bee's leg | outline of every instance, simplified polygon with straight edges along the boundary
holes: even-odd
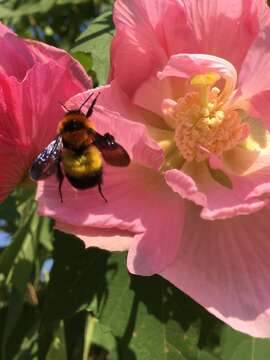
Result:
[[[99,181],[98,186],[98,190],[101,196],[107,204],[107,202],[108,202],[104,195],[102,191],[101,183]]]
[[[60,164],[61,160],[58,160],[57,163],[56,175],[58,180],[58,189],[60,197],[61,204],[63,202],[63,198],[61,188],[62,188],[62,184],[64,179],[64,175],[61,168]]]
[[[86,117],[90,117],[92,115],[95,104],[100,94],[99,92],[96,97],[92,102],[87,112]]]

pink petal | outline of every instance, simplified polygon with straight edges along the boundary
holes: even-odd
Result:
[[[153,26],[155,30],[157,38],[159,39],[160,44],[165,50],[169,58],[172,54],[182,53],[198,53],[197,49],[196,36],[191,25],[188,20],[185,6],[182,1],[173,0],[171,1],[164,1],[160,0],[159,3],[160,10],[158,16],[158,22]],[[152,13],[153,1],[143,0],[148,5],[146,5],[149,9],[149,18],[152,19]]]
[[[161,166],[163,159],[163,153],[159,146],[151,138],[148,134],[145,125],[138,122],[132,121],[129,119],[136,119],[136,113],[133,113],[133,109],[115,82],[111,83],[113,84],[103,87],[97,88],[91,92],[97,93],[101,93],[97,101],[92,119],[95,124],[97,131],[103,134],[107,132],[111,133],[120,144],[126,149],[133,160],[135,162],[157,169]],[[76,96],[67,103],[68,108],[78,108],[89,95],[90,92],[85,92]],[[84,109],[88,108],[88,104]]]
[[[92,81],[84,70],[82,66],[65,51],[43,43],[31,40],[26,40],[19,37],[9,29],[0,23],[0,45],[1,49],[0,58],[0,69],[2,73],[6,73],[9,76],[13,76],[20,81],[26,76],[28,70],[29,70],[37,63],[47,63],[53,61],[59,66],[68,67],[73,80],[77,79],[78,85],[82,83],[86,89],[92,87]]]
[[[56,179],[51,178],[45,181],[39,183],[37,195],[39,214],[52,217],[58,222],[78,226],[79,223],[82,228],[87,227],[103,228],[108,229],[115,228],[126,231],[135,232],[143,232],[144,228],[140,221],[139,217],[135,216],[133,206],[127,206],[127,198],[128,202],[132,201],[133,205],[137,206],[139,199],[136,200],[136,194],[144,192],[142,185],[135,175],[135,180],[131,177],[136,174],[135,169],[131,167],[125,168],[117,168],[106,166],[104,168],[104,179],[103,192],[109,203],[105,203],[99,193],[97,188],[86,190],[75,190],[69,183],[67,179],[65,179],[62,190],[63,194],[63,202],[61,204]]]
[[[199,190],[194,180],[189,176],[184,173],[184,172],[174,169],[175,170],[169,170],[164,173],[165,180],[172,189],[174,191],[180,195],[183,199],[187,199],[194,202],[195,204],[205,206],[207,202],[207,200],[206,195],[199,191]]]
[[[141,123],[147,126],[151,124],[154,126],[164,127],[164,120],[158,116],[153,113],[148,112],[146,113],[144,109],[140,108],[146,106],[145,101],[142,105],[141,102],[136,103],[137,99],[137,92],[134,96],[134,98],[130,98],[121,88],[117,79],[110,81],[110,85],[108,85],[108,89],[103,93],[102,100],[102,106],[115,112],[120,113],[122,117],[136,123]],[[150,100],[153,105],[152,109],[155,113],[155,108],[158,113],[158,103],[161,97],[160,92],[164,94],[171,94],[171,87],[168,81],[164,81],[164,82],[157,80],[154,85],[151,81],[148,86],[148,81],[142,85],[142,90],[144,87],[144,85],[153,92],[153,98],[148,96],[148,100]],[[140,89],[138,89],[138,94],[141,99]],[[157,86],[157,91],[152,87]],[[154,142],[152,141],[155,148]]]
[[[179,54],[171,56],[169,60],[163,71],[158,73],[158,78],[162,80],[168,77],[177,77],[187,79],[195,75],[202,74],[210,72],[215,72],[217,73],[226,80],[225,89],[227,94],[231,94],[235,87],[237,79],[237,73],[233,65],[227,61],[223,59],[213,56],[202,54]]]
[[[248,53],[243,63],[239,77],[239,91],[246,100],[257,94],[263,91],[270,89],[270,25],[263,30],[258,37],[254,42],[250,48]]]
[[[169,1],[159,0],[139,0],[131,4],[129,0],[118,0],[115,5],[114,12],[114,20],[116,27],[116,35],[113,42],[111,59],[112,67],[110,79],[118,78],[124,91],[131,96],[138,87],[164,66],[170,56],[179,53],[204,53],[226,59],[233,64],[238,72],[251,45],[259,33],[260,29],[264,29],[270,20],[269,11],[264,0],[250,0],[246,1],[232,0],[227,1],[217,0],[187,0],[181,1],[173,0]],[[223,40],[226,33],[226,41]]]
[[[49,45],[41,42],[30,40],[26,40],[26,44],[34,59],[34,62],[45,63],[53,61],[59,66],[61,66],[69,70],[70,75],[73,79],[73,82],[76,82],[78,87],[82,86],[86,89],[88,88],[92,88],[93,84],[92,85],[92,80],[88,75],[80,63],[69,55],[66,51]]]
[[[144,82],[136,92],[133,99],[133,103],[145,109],[154,113],[163,118],[163,113],[161,109],[161,105],[164,99],[173,97],[172,91],[170,83],[167,79],[162,80],[158,80],[156,76],[154,76]]]
[[[261,26],[262,28],[269,17],[269,12],[265,1],[261,0],[257,1],[251,0],[183,0],[184,5],[186,10],[187,22],[190,26],[195,36],[194,43],[196,43],[196,53],[202,53],[214,55],[225,59],[232,63],[238,71],[239,70],[247,51],[258,34]]]
[[[159,14],[159,9],[163,8],[164,1],[156,0],[151,3],[151,13],[149,13],[150,9],[146,1],[142,0],[132,2],[125,0],[119,0],[115,3],[114,10],[114,21],[117,31],[112,45],[111,60],[112,68],[110,78],[112,79],[117,78],[120,85],[127,94],[131,96],[141,83],[162,68],[167,61],[167,56],[164,50],[160,45],[156,36],[153,26],[158,20]]]
[[[219,318],[237,330],[245,332],[253,336],[264,337],[270,337],[270,298],[269,293],[270,269],[269,254],[270,250],[269,233],[269,219],[270,213],[269,208],[263,210],[249,216],[239,216],[228,220],[210,221],[202,220],[199,215],[199,209],[190,207],[187,212],[186,223],[177,258],[161,275],[185,292]]]
[[[269,173],[270,169],[269,165],[255,172],[245,176],[240,176],[230,173],[228,175],[232,183],[232,188],[228,188],[220,183],[211,176],[205,164],[201,164],[201,168],[197,163],[196,171],[192,166],[184,165],[184,172],[177,170],[170,170],[165,173],[165,179],[169,186],[183,198],[193,201],[196,204],[202,206],[201,217],[208,220],[224,219],[240,215],[250,214],[259,210],[268,204],[270,179]],[[186,175],[189,174],[196,178],[196,183],[190,176]]]
[[[39,184],[37,197],[39,213],[54,218],[57,224],[68,224],[68,230],[85,240],[91,245],[90,237],[94,227],[98,235],[100,228],[106,229],[121,230],[120,235],[124,232],[134,233],[135,237],[129,244],[128,264],[130,271],[142,274],[151,274],[161,270],[173,260],[179,246],[184,218],[184,209],[183,201],[170,190],[159,173],[143,167],[133,166],[121,169],[104,166],[104,182],[103,191],[109,202],[105,204],[96,188],[82,191],[73,189],[65,179],[63,190],[63,203],[60,202],[57,185],[52,179]],[[106,249],[123,250],[123,241],[118,244],[113,239],[108,238]],[[94,245],[104,247],[105,239],[98,238]],[[110,240],[114,243],[109,244]]]
[[[174,260],[181,240],[185,217],[185,209],[184,202],[179,198],[166,186],[159,184],[155,184],[156,189],[149,189],[148,199],[143,199],[142,205],[145,209],[146,213],[144,215],[143,222],[146,230],[144,233],[135,236],[136,243],[130,247],[128,254],[127,264],[130,272],[141,275],[152,275],[160,271]]]
[[[29,165],[27,153],[28,149],[8,142],[0,136],[0,162],[2,171],[0,173],[0,203],[4,200],[9,193],[13,191],[18,183],[22,181],[26,171],[28,165]]]
[[[0,22],[0,38],[2,37],[7,33],[12,33],[12,30]]]
[[[270,96],[270,88],[269,90],[263,91],[258,93],[251,98],[249,102],[250,105],[249,114],[260,121],[260,119],[263,123],[263,124],[268,131],[270,131],[270,100],[269,102]]]
[[[34,60],[32,55],[29,51],[25,42],[21,39],[15,34],[11,31],[6,31],[6,28],[1,24],[0,33],[0,45],[1,49],[0,56],[0,69],[1,73],[5,73],[9,76],[15,76],[19,81],[23,79],[27,72],[34,64]],[[4,27],[4,33],[2,31]]]
[[[95,247],[110,251],[127,251],[131,247],[134,238],[134,234],[130,232],[112,229],[93,228],[89,227],[76,226],[59,222],[55,225],[57,229],[67,233],[75,235],[84,241],[86,247]]]
[[[1,168],[6,170],[1,172],[0,179],[0,201],[20,183],[27,175],[28,170],[33,160],[48,144],[55,137],[57,125],[64,114],[58,101],[64,101],[71,96],[80,91],[84,90],[83,84],[78,81],[78,79],[72,76],[68,68],[63,68],[52,62],[45,64],[36,64],[28,72],[22,82],[18,82],[16,78],[0,73],[0,147],[0,160]]]
[[[0,74],[1,94],[1,100],[0,109],[2,113],[0,121],[0,133],[12,140],[32,147],[32,151],[41,151],[52,139],[56,133],[56,128],[58,123],[64,114],[58,101],[65,101],[67,98],[84,89],[83,84],[80,84],[77,79],[72,78],[69,70],[61,67],[52,62],[45,64],[36,64],[28,73],[23,81],[19,82],[14,78],[8,78],[4,74]]]

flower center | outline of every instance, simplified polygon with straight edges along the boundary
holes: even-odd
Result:
[[[220,156],[225,151],[231,150],[245,139],[249,133],[249,129],[247,124],[241,122],[241,118],[237,110],[231,109],[224,105],[224,93],[214,84],[221,79],[217,72],[197,75],[192,77],[190,82],[191,90],[177,100],[177,102],[170,100],[165,100],[162,107],[165,119],[169,126],[175,130],[174,135],[174,139],[177,147],[184,159],[189,162],[194,160],[199,162],[207,159],[212,155]]]

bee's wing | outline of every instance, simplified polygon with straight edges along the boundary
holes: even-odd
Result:
[[[102,135],[91,129],[91,135],[93,138],[93,142],[96,147],[100,150],[105,161],[110,165],[123,167],[128,166],[130,162],[130,158],[127,152],[121,145],[117,143],[112,135],[108,133]]]
[[[29,171],[29,175],[32,180],[36,181],[44,179],[55,173],[57,169],[58,163],[63,145],[61,136],[59,135],[39,154],[33,162],[31,167]]]

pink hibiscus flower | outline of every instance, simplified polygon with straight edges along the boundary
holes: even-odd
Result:
[[[218,317],[236,329],[260,337],[270,337],[270,243],[269,238],[270,142],[270,13],[264,0],[241,1],[237,0],[119,0],[115,2],[114,19],[117,31],[113,42],[111,56],[111,84],[98,90],[102,92],[93,118],[100,133],[110,131],[128,151],[133,164],[124,170],[104,165],[104,192],[109,201],[105,205],[96,190],[76,191],[66,181],[63,193],[64,205],[60,203],[55,182],[51,179],[40,185],[38,195],[40,213],[54,217],[58,228],[75,234],[85,241],[86,246],[97,246],[112,250],[128,250],[128,267],[131,272],[143,275],[158,273],[184,291]],[[88,94],[83,94],[72,99],[70,103],[77,109]]]
[[[79,92],[91,87],[92,83],[79,63],[70,57],[65,51],[34,41],[21,39],[9,29],[0,23],[0,155],[1,170],[0,175],[0,202],[4,199],[11,191],[27,177],[28,170],[33,160],[37,155],[52,139],[55,135],[57,125],[63,114],[59,101],[64,101]]]

